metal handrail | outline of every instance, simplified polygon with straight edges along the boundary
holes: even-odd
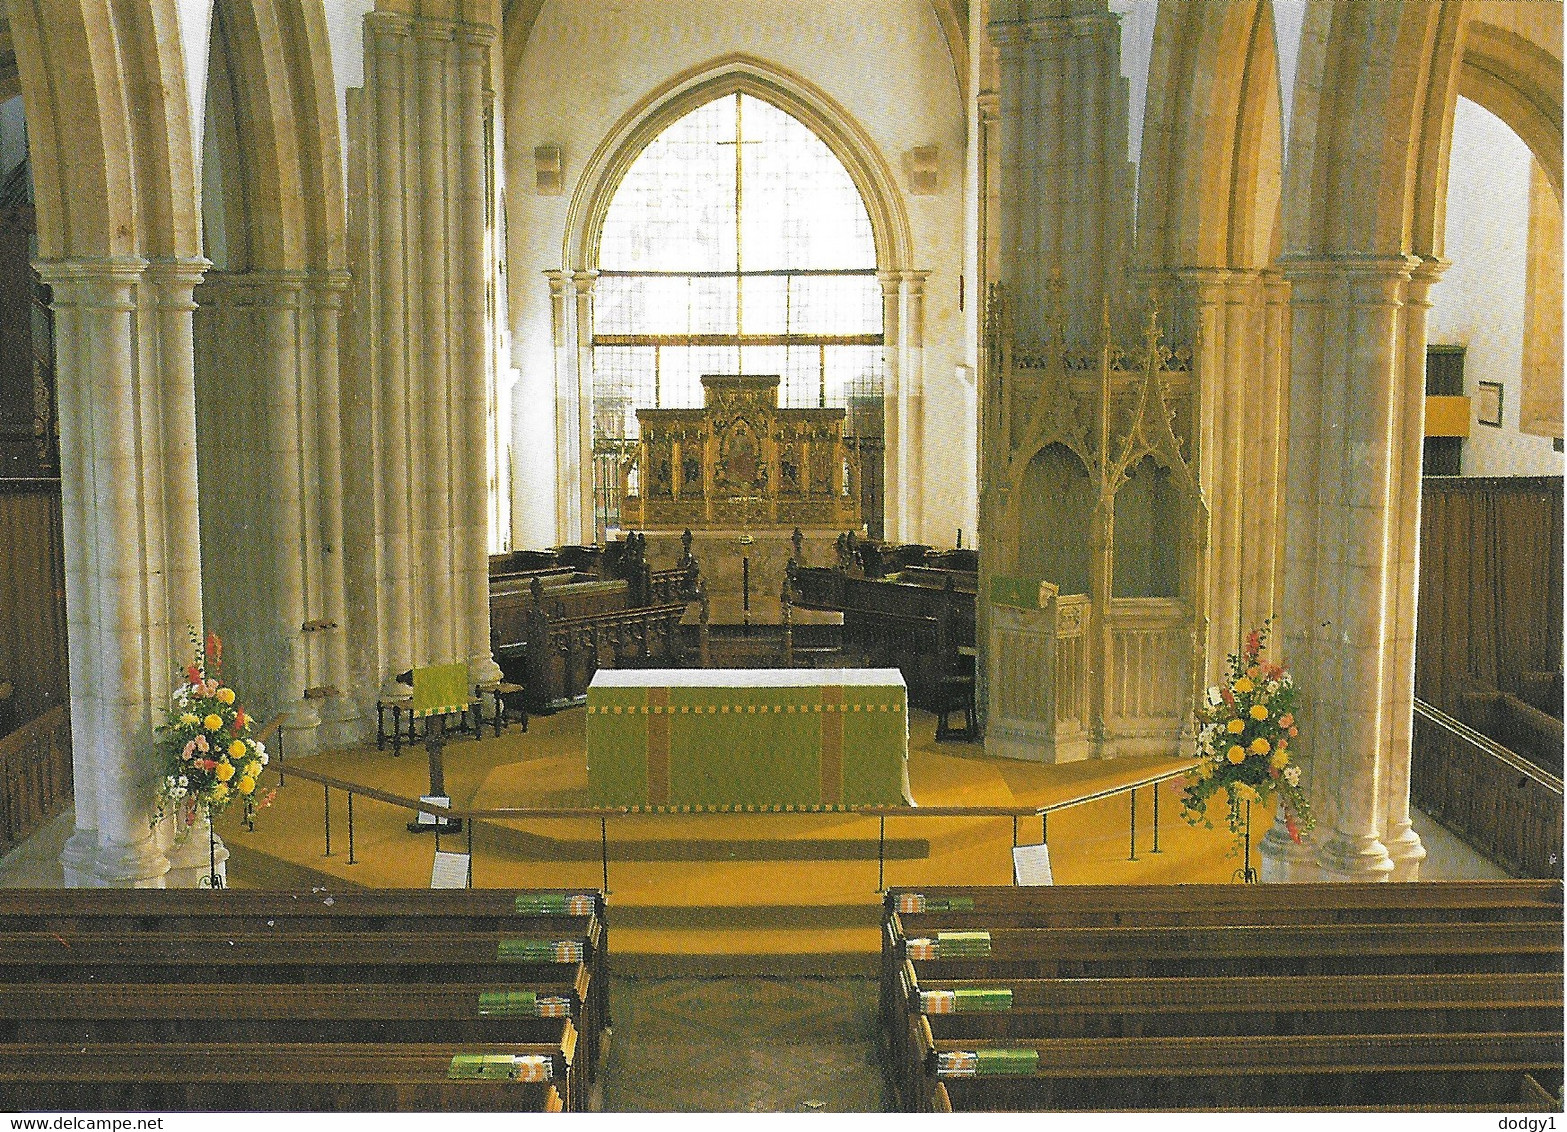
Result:
[[[878,892],[885,891],[885,830],[887,818],[1011,818],[1014,849],[1019,845],[1019,819],[1037,816],[1041,822],[1041,841],[1045,841],[1049,813],[1126,793],[1130,799],[1130,860],[1136,861],[1136,790],[1145,787],[1153,788],[1153,853],[1159,853],[1158,784],[1186,774],[1199,763],[1194,760],[1172,769],[1078,797],[1041,806],[948,806],[876,805],[831,809],[768,809],[704,808],[675,811],[626,807],[518,807],[484,808],[440,807],[442,818],[465,820],[468,852],[472,855],[473,821],[588,820],[598,819],[601,829],[601,864],[605,892],[609,890],[607,825],[610,818],[668,816],[693,817],[812,816],[874,817],[878,819]],[[353,797],[357,795],[418,814],[431,812],[431,804],[297,766],[290,766],[286,772],[323,786],[324,856],[331,856],[330,791],[337,788],[347,795],[348,839],[348,864],[356,864],[354,853]],[[284,785],[282,716],[270,720],[256,736],[264,741],[276,735],[278,783]],[[441,829],[435,826],[437,849]]]

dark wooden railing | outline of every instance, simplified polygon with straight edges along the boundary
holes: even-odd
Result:
[[[1456,719],[1417,699],[1415,703],[1411,796],[1415,804],[1465,839],[1468,843],[1514,875],[1545,878],[1563,877],[1563,780],[1535,766]]]
[[[8,852],[71,803],[73,795],[72,753],[69,714],[65,706],[59,705],[0,740],[0,853]]]

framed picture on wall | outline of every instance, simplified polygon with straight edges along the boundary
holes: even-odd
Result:
[[[1498,428],[1502,427],[1503,407],[1503,386],[1500,382],[1480,381],[1478,385],[1477,406],[1477,419],[1479,424]]]

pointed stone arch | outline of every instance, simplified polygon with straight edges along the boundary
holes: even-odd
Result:
[[[891,167],[872,138],[846,109],[809,81],[757,57],[738,53],[715,59],[675,76],[648,93],[615,124],[588,160],[570,204],[561,257],[567,271],[588,270],[597,267],[597,243],[605,214],[625,174],[640,154],[665,128],[697,107],[739,92],[766,101],[808,126],[827,145],[849,173],[869,213],[880,270],[909,270],[912,257],[912,236],[908,216]]]

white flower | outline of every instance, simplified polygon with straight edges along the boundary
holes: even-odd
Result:
[[[188,780],[186,776],[179,776],[175,784],[180,788],[184,788],[188,786]]]
[[[1291,787],[1295,787],[1299,785],[1300,777],[1300,767],[1296,765],[1292,765],[1285,768],[1282,775]]]
[[[259,754],[259,762],[263,767],[269,764],[269,757],[263,750]],[[261,745],[257,744],[258,748]]]
[[[1212,707],[1217,707],[1222,701],[1222,697],[1218,686],[1211,686],[1206,690],[1205,699],[1207,706]]]
[[[265,748],[264,743],[258,740],[249,740],[254,748],[256,753],[260,755],[265,755]]]

